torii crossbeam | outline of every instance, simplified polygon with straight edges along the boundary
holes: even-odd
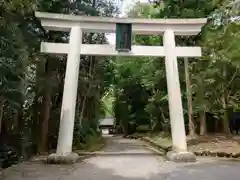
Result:
[[[113,56],[135,56],[158,57],[165,57],[166,74],[169,100],[169,109],[170,113],[173,150],[167,154],[168,159],[174,161],[195,161],[196,159],[194,155],[187,151],[186,136],[185,132],[183,112],[181,95],[178,70],[177,57],[201,57],[201,47],[176,47],[175,40],[175,35],[187,36],[196,35],[201,31],[202,26],[206,23],[206,19],[140,19],[118,18],[96,17],[68,15],[37,12],[35,12],[36,17],[40,19],[43,27],[47,30],[60,31],[70,31],[70,37],[69,44],[57,43],[52,43],[42,42],[41,47],[41,52],[45,53],[68,54],[62,105],[60,125],[57,149],[56,154],[50,155],[48,159],[59,162],[59,159],[75,162],[78,156],[72,152],[72,145],[74,125],[75,110],[77,93],[79,68],[80,60],[80,55]],[[117,52],[114,46],[110,45],[91,44],[82,44],[82,32],[111,33],[116,33],[116,23],[128,23],[132,24],[132,31],[134,34],[155,35],[163,35],[163,47],[159,46],[132,46],[132,50],[129,52]]]

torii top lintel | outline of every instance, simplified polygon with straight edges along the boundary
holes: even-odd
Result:
[[[145,19],[115,18],[91,16],[79,16],[73,15],[59,14],[40,12],[35,12],[35,16],[41,20],[41,24],[46,30],[63,31],[70,31],[71,28],[79,23],[84,32],[88,32],[111,33],[115,33],[116,29],[116,23],[132,23],[132,30],[134,34],[138,34],[153,35],[162,34],[167,29],[172,29],[175,35],[181,35],[185,36],[196,35],[200,32],[202,27],[208,20],[204,18],[192,19]]]

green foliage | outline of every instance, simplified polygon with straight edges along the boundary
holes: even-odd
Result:
[[[58,32],[46,32],[34,15],[34,10],[55,13],[75,14],[79,15],[110,16],[117,13],[118,9],[114,3],[106,0],[99,1],[79,0],[73,2],[66,0],[38,0],[36,1],[24,0],[12,1],[1,1],[0,28],[1,37],[0,38],[0,122],[1,131],[0,132],[1,142],[15,147],[16,151],[24,158],[29,156],[56,148],[61,108],[64,79],[66,64],[66,56],[58,55],[47,55],[39,52],[41,41],[58,42],[66,43],[68,39],[68,33]],[[74,134],[74,146],[79,143],[88,144],[92,137],[96,137],[100,136],[98,128],[98,119],[104,115],[102,97],[110,87],[113,81],[112,76],[113,68],[110,58],[102,57],[90,57],[86,56],[81,58],[78,94],[76,112],[76,126]],[[105,43],[106,39],[104,34],[96,33],[86,34],[84,36],[84,42],[89,44],[100,43]]]
[[[186,0],[182,1],[171,0],[154,2],[161,2],[153,5],[146,3],[138,3],[129,13],[129,17],[148,18],[208,18],[208,22],[199,35],[194,37],[187,37],[176,36],[176,45],[193,46],[199,45],[203,47],[203,57],[200,59],[193,59],[188,65],[190,70],[191,88],[193,96],[193,108],[196,126],[201,115],[207,112],[212,115],[218,120],[224,120],[223,123],[227,122],[226,115],[226,111],[231,112],[230,108],[236,108],[239,104],[239,69],[239,51],[240,43],[239,36],[239,22],[236,17],[240,14],[228,1],[220,0],[204,0],[200,1]],[[136,123],[140,117],[131,113],[131,109],[138,109],[143,113],[147,113],[145,122],[151,122],[152,130],[169,132],[170,128],[168,108],[168,101],[164,60],[160,58],[132,58],[127,58],[116,61],[115,90],[115,115],[118,121],[130,122],[134,120]],[[162,45],[162,36],[141,36],[135,35],[132,43],[143,45]],[[185,117],[187,114],[187,104],[185,78],[183,61],[180,58],[178,62],[184,111]],[[134,96],[139,98],[145,96],[148,100],[143,104],[144,108],[137,104],[132,104],[130,100]],[[134,86],[139,83],[141,86]],[[207,117],[209,121],[214,121]],[[148,95],[144,94],[148,91]]]

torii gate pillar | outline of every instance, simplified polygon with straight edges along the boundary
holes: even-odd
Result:
[[[52,154],[48,157],[48,163],[75,163],[78,158],[78,154],[72,152],[73,133],[74,129],[75,112],[77,95],[78,83],[79,70],[80,62],[80,50],[82,42],[82,31],[80,25],[76,25],[71,28],[70,33],[70,37],[69,44],[71,48],[68,49],[68,53],[64,85],[62,104],[61,111],[60,124],[58,137],[58,141],[56,153]]]
[[[59,132],[57,150],[55,154],[51,154],[48,158],[49,163],[57,163],[76,162],[78,155],[72,152],[72,145],[74,125],[76,100],[78,83],[78,79],[80,59],[80,55],[115,56],[134,56],[157,57],[165,57],[166,74],[169,100],[169,107],[171,123],[172,139],[173,148],[172,151],[167,153],[167,157],[170,161],[179,162],[193,162],[197,160],[194,154],[187,151],[187,147],[185,130],[179,78],[177,59],[177,57],[201,57],[201,47],[176,47],[175,42],[175,35],[187,36],[188,35],[195,35],[199,33],[202,26],[206,23],[206,19],[159,19],[155,20],[143,19],[125,19],[97,17],[88,17],[47,13],[35,12],[36,17],[40,18],[42,24],[47,30],[70,31],[70,39],[69,44],[55,43],[41,43],[41,52],[50,53],[68,54],[63,96],[61,115]],[[132,24],[132,31],[137,34],[141,34],[156,35],[163,34],[163,47],[157,46],[132,46],[132,50],[129,52],[117,52],[114,46],[108,45],[86,44],[82,44],[82,31],[94,32],[111,33],[116,32],[116,23],[128,23]]]
[[[175,37],[173,29],[167,29],[164,34],[163,38],[163,42],[165,53],[165,62],[167,81],[168,95],[169,111],[171,124],[172,144],[172,151],[167,153],[167,159],[171,161],[180,162],[192,162],[196,161],[196,156],[192,153],[187,151],[186,133],[185,132],[184,118],[182,105],[181,92],[179,80],[179,75],[176,52],[174,51],[175,47]]]

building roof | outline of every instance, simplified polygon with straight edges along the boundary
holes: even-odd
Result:
[[[105,117],[107,118],[100,119],[100,126],[113,126],[114,124],[114,118],[110,117]]]

